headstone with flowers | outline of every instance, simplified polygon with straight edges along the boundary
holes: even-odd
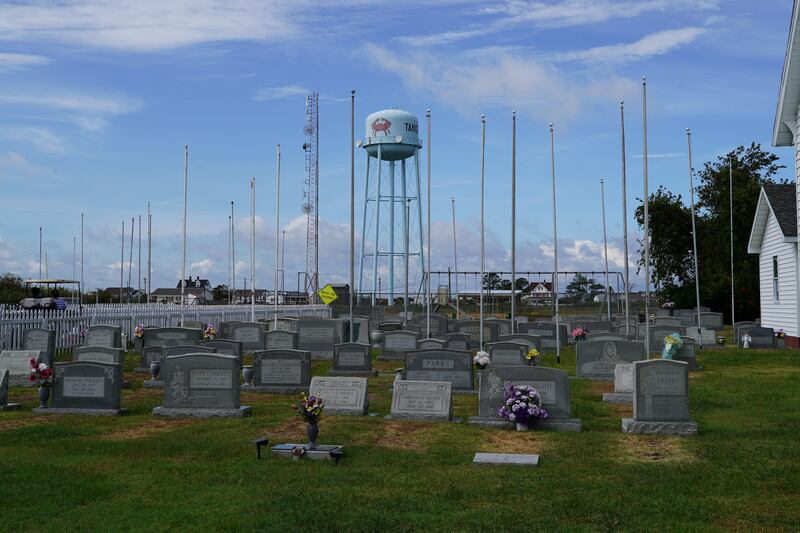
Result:
[[[0,372],[6,369],[9,373],[9,386],[31,387],[35,385],[30,380],[31,359],[39,363],[41,360],[41,352],[37,350],[8,350],[0,352]]]
[[[336,415],[350,415],[361,416],[367,414],[368,406],[368,388],[367,377],[342,377],[316,376],[311,379],[309,394],[313,396],[325,398],[328,413]]]
[[[344,456],[344,448],[340,445],[323,445],[316,443],[319,436],[319,421],[327,407],[325,398],[313,395],[308,396],[304,392],[293,406],[298,415],[306,422],[306,433],[308,442],[304,444],[296,443],[279,444],[272,447],[271,451],[273,455],[288,457],[296,461],[303,459],[328,460],[337,462]]]
[[[543,407],[543,402],[540,394],[534,386],[523,384],[515,384],[509,381],[505,386],[503,397],[503,404],[498,410],[498,415],[502,418],[514,423],[517,431],[526,431],[535,427],[540,420],[544,420],[549,416],[547,412]]]
[[[8,403],[9,375],[9,371],[5,369],[0,369],[0,411],[7,411],[18,410],[22,407],[20,403]]]
[[[101,416],[122,415],[126,410],[121,407],[121,393],[123,381],[123,367],[118,364],[89,361],[73,361],[64,363],[58,363],[55,368],[55,376],[52,387],[53,391],[52,407],[41,406],[33,412],[48,414],[75,414]]]

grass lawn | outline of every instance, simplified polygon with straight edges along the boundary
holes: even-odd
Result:
[[[236,420],[156,419],[150,414],[163,392],[142,388],[143,375],[126,374],[134,389],[122,392],[127,416],[106,418],[34,415],[35,389],[12,389],[10,401],[25,403],[21,412],[0,413],[0,530],[52,531],[123,530],[163,531],[218,530],[418,530],[723,531],[800,531],[800,354],[794,351],[709,350],[699,358],[704,370],[690,374],[691,412],[701,431],[693,438],[634,436],[621,433],[620,418],[630,415],[630,408],[603,404],[600,396],[614,386],[581,380],[572,381],[573,413],[584,422],[582,433],[529,432],[521,433],[457,424],[383,420],[390,408],[390,376],[370,378],[370,410],[380,417],[323,417],[319,443],[345,444],[345,458],[338,464],[267,457],[257,462],[252,438],[268,436],[271,443],[304,441],[305,428],[289,407],[293,396],[244,393],[241,404],[253,406],[253,417]],[[472,455],[480,450],[542,454],[538,469],[471,465]],[[465,418],[477,413],[477,396],[454,396],[454,416]],[[574,375],[574,350],[564,351],[561,366]],[[314,374],[325,373],[329,363],[314,363]],[[556,366],[554,356],[545,353],[545,366]],[[379,363],[379,370],[392,371],[396,364]],[[132,370],[136,357],[131,352],[126,365]]]

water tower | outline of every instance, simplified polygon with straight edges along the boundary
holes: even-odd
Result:
[[[372,293],[373,305],[380,286],[386,289],[389,303],[393,303],[400,287],[407,302],[409,294],[413,296],[422,282],[424,270],[423,259],[422,218],[420,203],[420,186],[418,120],[413,114],[401,109],[388,109],[370,114],[367,118],[365,140],[357,142],[367,153],[364,205],[362,224],[361,255],[358,284],[360,293]]]

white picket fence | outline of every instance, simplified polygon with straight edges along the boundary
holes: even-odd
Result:
[[[60,311],[54,310],[29,310],[0,308],[0,349],[7,350],[22,349],[22,331],[35,328],[52,329],[56,331],[56,349],[69,349],[81,344],[83,331],[90,325],[105,324],[121,327],[125,337],[131,340],[135,326],[141,324],[148,327],[180,326],[181,314],[179,306],[167,304],[96,304],[86,305],[80,310],[74,308]],[[251,321],[251,305],[194,305],[185,308],[183,320],[215,324],[226,321]],[[326,305],[278,305],[277,316],[295,316],[331,317],[331,311]],[[255,305],[255,320],[274,318],[276,311],[274,305]]]

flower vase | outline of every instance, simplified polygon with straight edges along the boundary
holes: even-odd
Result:
[[[530,428],[526,424],[516,423],[516,430],[519,432],[529,431]]]
[[[662,350],[662,359],[672,360],[673,358],[673,353],[672,346],[670,345],[665,345]]]
[[[319,433],[319,428],[317,420],[307,420],[307,434],[308,442],[307,447],[309,450],[313,450],[317,448],[317,440]]]
[[[40,403],[40,408],[47,408],[47,404],[49,400],[51,391],[50,392],[50,387],[46,386],[40,386],[38,389],[38,396]]]
[[[244,381],[247,386],[252,386],[251,380],[252,381],[254,375],[254,371],[252,366],[247,365],[243,367],[242,372]]]
[[[160,372],[160,361],[152,361],[150,364],[150,370],[152,378],[152,381],[157,381],[158,376]]]

